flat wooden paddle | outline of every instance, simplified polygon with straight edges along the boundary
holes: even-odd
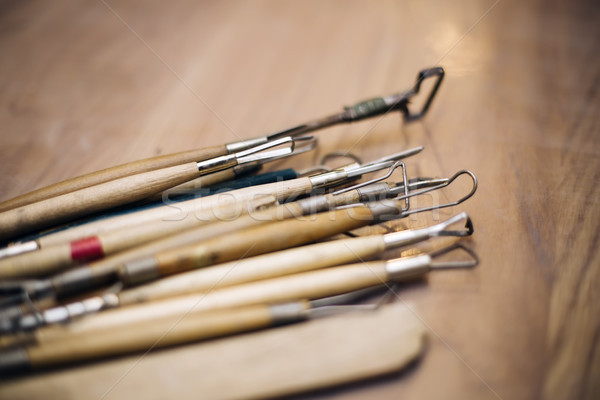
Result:
[[[289,395],[357,381],[401,370],[424,351],[425,329],[411,311],[398,304],[392,304],[375,311],[354,312],[273,329],[164,350],[153,350],[143,356],[136,355],[60,370],[12,381],[5,381],[0,389],[0,398],[75,398],[79,399],[126,398],[162,399],[167,398],[190,399],[204,398],[218,399],[261,398]]]

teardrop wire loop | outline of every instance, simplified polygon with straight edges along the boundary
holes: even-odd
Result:
[[[471,171],[465,170],[461,170],[450,178],[444,179],[442,184],[430,187],[426,189],[414,191],[413,192],[409,191],[407,195],[402,195],[390,200],[405,200],[405,199],[421,195],[435,190],[442,189],[448,186],[461,175],[469,175],[473,182],[473,187],[469,193],[458,200],[439,205],[412,210],[407,210],[403,211],[399,214],[394,214],[394,218],[403,218],[412,214],[446,208],[460,204],[473,196],[477,189],[477,178]],[[335,209],[344,209],[364,206],[366,203],[354,203],[352,204],[339,206]],[[380,218],[380,220],[385,220],[385,218]]]
[[[403,92],[367,100],[361,102],[353,106],[345,107],[342,112],[310,121],[269,135],[261,138],[262,139],[268,141],[286,136],[294,136],[304,134],[339,124],[362,120],[380,115],[386,115],[393,111],[398,111],[402,113],[406,122],[411,122],[420,119],[428,110],[443,80],[445,73],[443,67],[432,67],[420,71],[412,88]],[[423,81],[429,78],[434,78],[435,80],[429,92],[426,96],[422,108],[416,112],[412,112],[409,108],[409,104],[412,98],[420,92]]]
[[[412,197],[418,196],[436,190],[444,188],[450,185],[459,177],[463,175],[468,175],[472,180],[472,188],[468,194],[455,201],[439,205],[436,205],[413,210],[408,210],[402,213],[402,217],[417,213],[435,210],[454,206],[462,203],[472,197],[477,190],[478,184],[476,176],[470,170],[460,170],[445,182],[439,185],[413,192],[409,192],[407,196]],[[397,200],[402,200],[406,195],[396,197]]]

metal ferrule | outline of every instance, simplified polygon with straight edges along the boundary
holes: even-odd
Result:
[[[52,284],[50,280],[29,280],[25,281],[22,281],[22,287],[27,293],[30,298],[42,298],[52,294],[54,289]]]
[[[208,160],[197,162],[197,166],[198,170],[204,174],[208,174],[232,167],[237,165],[236,155],[232,154],[216,157]]]
[[[84,307],[83,302],[76,302],[78,303],[73,303],[66,306],[56,307],[43,311],[43,317],[44,323],[49,324],[57,323],[66,322],[70,320],[72,316],[83,315],[84,313]]]
[[[316,196],[298,200],[297,203],[301,208],[303,215],[308,215],[319,212],[326,211],[332,208],[332,205],[330,201],[330,196],[323,195],[321,196]]]
[[[30,314],[25,315],[15,320],[15,324],[10,327],[10,330],[4,330],[5,332],[10,331],[27,331],[35,329],[42,325],[60,323],[66,322],[74,318],[88,314],[94,313],[107,308],[112,308],[119,305],[119,300],[117,295],[111,293],[100,296],[97,296],[87,299],[62,306],[50,308],[40,313]]]
[[[47,294],[52,292],[53,289],[51,283],[47,280],[3,280],[5,281],[0,280],[0,295],[2,298],[0,308],[16,304],[20,304],[28,297],[31,299],[42,297]],[[0,314],[3,312],[0,309]]]
[[[379,182],[370,185],[358,188],[357,192],[359,196],[359,201],[364,202],[374,201],[381,200],[387,198],[391,196],[389,185],[385,182]]]
[[[26,241],[28,242],[19,243],[0,249],[0,259],[34,251],[40,248],[36,241]]]
[[[398,93],[386,96],[383,97],[383,101],[387,107],[395,107],[395,110],[399,108],[408,101],[408,96],[413,95],[412,91],[408,91],[406,92]]]
[[[284,324],[304,320],[308,318],[307,303],[305,302],[291,302],[287,303],[272,305],[268,307],[270,311],[273,324]]]
[[[401,211],[394,200],[382,200],[384,201],[372,202],[364,204],[370,209],[373,216],[373,221],[384,221],[393,219],[397,218],[401,213]]]
[[[427,254],[409,258],[402,258],[391,260],[386,263],[386,272],[387,270],[389,280],[400,280],[414,277],[422,275],[429,271],[431,262],[431,257]]]
[[[119,303],[118,297],[114,294],[106,294],[102,296],[97,296],[80,301],[68,304],[64,306],[49,309],[43,312],[43,318],[45,323],[50,324],[64,322],[88,314],[95,313],[104,309],[109,308],[116,307]]]
[[[383,114],[388,111],[388,106],[385,101],[382,97],[377,97],[375,98],[369,99],[356,104],[352,106],[345,107],[346,117],[347,118],[352,121],[356,121],[364,119]]]
[[[156,261],[155,257],[149,256],[125,263],[119,270],[119,276],[122,282],[126,285],[134,285],[147,282],[161,277],[157,259]]]
[[[54,287],[57,294],[62,296],[66,296],[72,294],[79,293],[86,290],[94,288],[101,283],[108,283],[112,279],[106,278],[108,282],[98,282],[96,277],[94,275],[92,269],[86,266],[87,267],[81,267],[61,274],[52,279],[52,284]]]
[[[228,153],[236,153],[268,142],[268,137],[260,137],[256,138],[240,141],[227,144],[226,147]]]
[[[320,188],[324,187],[343,182],[347,179],[348,175],[346,171],[332,171],[326,173],[314,176],[307,178],[310,180],[313,189]]]
[[[43,318],[38,315],[29,314],[22,317],[15,326],[12,327],[11,332],[24,331],[29,331],[35,329],[44,324]]]
[[[390,233],[383,236],[384,244],[385,242],[386,249],[390,249],[406,245],[413,244],[425,240],[429,238],[429,234],[428,229],[420,229],[416,230],[409,230]]]

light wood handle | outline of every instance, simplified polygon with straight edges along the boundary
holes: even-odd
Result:
[[[135,393],[142,397],[189,397],[202,392],[202,398],[221,399],[258,398],[278,398],[288,395],[348,383],[354,384],[361,379],[395,373],[423,351],[425,329],[420,321],[405,307],[392,304],[371,312],[354,312],[244,335],[188,346],[183,349],[165,352],[136,365],[135,376],[124,380],[125,388],[120,388],[121,393]],[[41,383],[37,377],[3,382],[2,392],[6,398],[34,398],[43,392],[47,398],[64,397],[65,390],[82,398],[97,398],[97,387],[108,387],[140,358],[133,356],[94,367],[86,366],[85,370],[59,371],[44,376]],[[199,374],[198,371],[210,371],[210,374]],[[189,391],[190,382],[193,382],[193,392]],[[148,381],[160,384],[147,386]],[[270,362],[257,363],[260,358]]]
[[[121,216],[114,217],[89,223],[69,229],[40,237],[38,241],[42,247],[53,244],[64,243],[105,232],[113,231],[134,225],[154,221],[163,221],[170,222],[175,220],[192,219],[219,219],[232,218],[231,215],[244,213],[255,208],[259,203],[266,204],[265,200],[274,201],[273,196],[278,199],[287,197],[292,194],[301,193],[309,193],[312,188],[309,178],[300,178],[292,180],[272,183],[249,188],[240,189],[202,198],[180,202],[172,205],[155,208]]]
[[[200,292],[204,292],[228,286],[240,285],[245,283],[300,273],[332,266],[356,262],[366,259],[385,250],[385,244],[382,236],[376,235],[314,244],[221,264],[215,266],[183,273],[134,288],[119,292],[120,305],[126,305]]]
[[[147,242],[145,254],[151,254],[161,251],[165,248],[180,247],[184,245],[231,233],[241,229],[267,222],[277,217],[284,218],[294,215],[292,211],[286,214],[278,213],[274,207],[257,212],[255,216],[251,217],[245,214],[246,210],[244,207],[242,215],[226,206],[196,215],[199,218],[188,218],[177,221],[161,221],[138,225],[117,231],[112,231],[98,235],[103,244],[106,254],[114,254],[126,248],[131,248]],[[230,220],[226,219],[221,221],[218,217],[226,218],[231,215],[236,215],[235,219]],[[265,199],[266,204],[273,204],[273,198]],[[252,204],[263,204],[262,198]]]
[[[226,206],[205,212],[198,218],[187,218],[180,221],[162,221],[139,225],[130,228],[98,235],[103,245],[106,254],[113,254],[125,249],[130,248],[146,243],[152,242],[152,246],[147,248],[146,255],[166,250],[164,246],[168,244],[169,248],[177,248],[189,244],[211,239],[256,226],[301,215],[301,209],[293,203],[289,205],[273,207],[253,212],[251,216],[246,214],[255,207],[244,207],[241,213]],[[270,197],[263,201],[267,204],[271,204],[275,201]],[[251,204],[264,204],[262,199],[258,199]],[[169,235],[176,235],[164,241],[158,240]]]
[[[181,318],[166,317],[155,320],[149,320],[130,325],[125,329],[110,329],[74,334],[66,334],[55,338],[49,342],[31,346],[27,350],[30,362],[33,367],[40,367],[96,358],[117,355],[146,350],[152,347],[163,347],[227,335],[266,327],[271,325],[274,317],[270,307],[266,305],[255,305],[229,310],[222,310],[208,313],[192,312]]]
[[[72,265],[70,246],[66,245],[54,246],[32,252],[19,255],[0,260],[0,280],[7,279],[22,279],[42,277],[62,270]]]
[[[133,227],[129,231],[134,232],[138,229],[150,231],[152,229],[160,233],[169,235],[115,254],[100,260],[93,262],[82,268],[87,268],[91,277],[97,281],[103,281],[125,263],[160,252],[169,250],[234,232],[241,229],[270,221],[274,218],[284,217],[277,210],[265,209],[259,218],[254,217],[250,218],[243,216],[231,221],[225,221],[214,223],[214,219],[209,219],[215,215],[227,215],[227,210],[216,211],[212,210],[199,218],[189,218],[179,221],[162,221],[152,224]],[[100,235],[103,245],[109,247],[116,246],[119,242],[119,237],[127,231],[112,232],[108,235]],[[272,203],[274,199],[267,196],[267,198],[259,198],[250,204],[257,204]],[[56,276],[53,281],[57,290],[60,290],[60,282],[61,276]],[[272,213],[272,217],[264,216],[268,213]],[[290,216],[296,215],[290,211]]]
[[[178,184],[195,178],[200,175],[195,162],[176,166],[134,175],[93,186],[0,213],[0,239],[8,239],[18,235],[66,221],[93,212],[135,201]]]
[[[261,185],[253,186],[225,193],[224,196],[228,193],[247,198],[254,198],[265,195],[272,195],[276,196],[277,200],[281,202],[285,200],[294,199],[302,195],[308,194],[312,189],[312,185],[309,178],[298,178],[284,181]]]
[[[61,272],[80,262],[106,257],[110,257],[116,254],[138,246],[143,248],[145,244],[158,241],[162,238],[172,235],[176,235],[205,224],[202,219],[188,218],[178,221],[162,221],[152,222],[103,233],[82,240],[95,240],[97,249],[85,260],[73,258],[73,246],[76,246],[78,241],[62,244],[62,243],[46,245],[39,250],[3,259],[0,259],[0,279],[14,279],[37,278]],[[164,250],[159,244],[148,249],[157,249]],[[148,252],[138,253],[143,255],[152,254],[152,250],[148,250]],[[114,265],[119,265],[118,256],[114,260]],[[216,231],[210,229],[205,231],[209,234]],[[180,242],[173,246],[181,246]]]
[[[49,246],[68,243],[85,237],[98,236],[132,228],[138,226],[154,224],[189,224],[193,226],[195,220],[200,223],[212,221],[209,212],[204,212],[203,206],[207,204],[206,199],[202,198],[171,205],[167,205],[127,214],[98,220],[90,222],[64,230],[42,236],[36,240],[42,248]],[[193,208],[198,207],[198,212]]]
[[[60,336],[63,331],[82,333],[111,327],[126,330],[131,326],[143,321],[170,316],[176,318],[190,312],[212,311],[256,304],[271,304],[306,299],[322,298],[382,284],[388,280],[385,261],[370,262],[329,268],[261,281],[195,294],[154,302],[140,304],[107,311],[85,317],[66,326],[42,328],[39,335],[45,335],[47,341]]]
[[[54,197],[113,180],[133,175],[196,161],[202,161],[211,158],[227,154],[226,147],[222,145],[170,154],[136,161],[112,167],[99,171],[84,175],[41,188],[28,193],[0,203],[0,211],[5,211],[50,198]]]
[[[311,242],[366,225],[372,221],[371,211],[366,207],[357,207],[350,209],[344,209],[305,216],[297,219],[275,222],[253,228],[243,230],[223,238],[215,238],[201,244],[173,250],[156,255],[160,274],[167,275],[197,268],[293,247]]]

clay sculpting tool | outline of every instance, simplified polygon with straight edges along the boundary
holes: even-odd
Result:
[[[345,107],[344,111],[322,118],[316,119],[289,129],[265,136],[227,144],[155,157],[120,165],[60,182],[34,191],[0,203],[0,211],[5,211],[43,200],[129,176],[189,163],[202,161],[240,152],[288,136],[297,136],[343,123],[348,123],[386,114],[393,111],[400,111],[404,116],[406,121],[413,121],[421,118],[428,110],[432,101],[435,96],[444,77],[444,71],[440,66],[420,71],[413,87],[406,91],[393,95],[366,100],[349,107]],[[420,110],[413,112],[409,109],[409,101],[420,92],[421,85],[424,79],[434,78],[435,82],[426,98],[423,106]]]

